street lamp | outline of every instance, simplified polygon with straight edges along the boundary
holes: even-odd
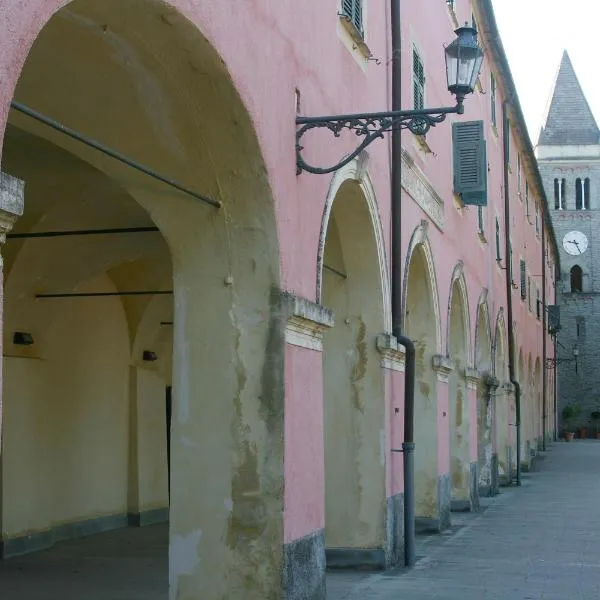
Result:
[[[572,358],[561,358],[555,357],[546,359],[546,369],[555,369],[557,365],[566,363],[575,362],[575,367],[577,372],[578,365],[577,365],[580,352],[578,348],[574,347],[572,351]]]
[[[457,38],[445,48],[446,73],[448,90],[456,97],[456,106],[449,107],[401,111],[350,114],[319,117],[297,117],[296,149],[297,173],[304,171],[316,174],[325,174],[333,172],[348,164],[376,139],[382,138],[384,133],[397,129],[407,129],[417,135],[424,135],[432,127],[444,121],[448,114],[464,114],[464,97],[473,92],[480,72],[484,56],[483,52],[477,42],[477,29],[466,25],[455,30]],[[303,159],[301,139],[306,132],[316,128],[325,128],[331,131],[335,137],[339,137],[343,129],[353,130],[363,140],[351,153],[336,164],[329,167],[316,167],[309,164]]]

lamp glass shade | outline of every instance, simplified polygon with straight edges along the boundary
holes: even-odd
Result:
[[[465,26],[456,30],[457,38],[445,48],[445,54],[448,90],[452,93],[461,97],[473,92],[482,67],[484,54],[477,42],[477,30],[472,27]]]

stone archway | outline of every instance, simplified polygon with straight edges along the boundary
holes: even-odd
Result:
[[[479,495],[486,496],[491,495],[493,488],[493,431],[494,427],[492,406],[494,389],[492,371],[492,349],[489,314],[487,302],[487,291],[483,291],[478,303],[475,336],[475,367],[479,376],[477,387],[477,444],[478,466],[478,479]]]
[[[526,444],[525,442],[527,430],[526,404],[527,390],[527,374],[525,368],[525,364],[522,347],[520,347],[518,357],[518,370],[517,379],[520,386],[521,400],[520,413],[521,411],[520,428],[520,454],[522,466],[526,458]],[[515,432],[515,451],[517,448],[517,436]],[[515,405],[515,426],[516,424],[516,403]]]
[[[320,270],[318,292],[324,305],[334,313],[335,323],[323,336],[323,356],[325,476],[325,541],[328,567],[360,567],[383,568],[391,562],[391,547],[396,544],[387,530],[386,471],[388,460],[385,441],[386,413],[384,375],[376,343],[378,335],[386,330],[389,299],[380,222],[374,195],[365,176],[360,178],[355,174],[342,180],[340,173],[336,176],[324,217],[322,252],[318,253]]]
[[[511,425],[511,385],[509,379],[507,355],[507,335],[503,309],[499,309],[496,321],[494,340],[494,376],[499,385],[496,396],[495,411],[496,434],[498,463],[498,479],[499,485],[509,485],[512,475],[512,458],[510,429]]]
[[[524,458],[528,467],[531,467],[531,463],[532,453],[535,447],[535,426],[537,407],[537,402],[535,386],[535,375],[533,367],[533,362],[531,353],[528,354],[526,369],[527,368],[525,381],[526,385],[524,399],[524,431],[525,453]]]
[[[25,214],[16,227],[19,232],[62,229],[125,228],[156,224],[158,233],[103,239],[99,236],[8,242],[4,347],[11,350],[13,328],[27,328],[39,342],[24,352],[40,352],[47,362],[28,360],[30,370],[47,363],[48,379],[37,373],[27,388],[7,389],[22,367],[5,364],[6,442],[3,453],[3,520],[11,519],[10,540],[50,528],[59,519],[75,534],[81,521],[104,515],[121,523],[132,503],[129,481],[136,471],[129,462],[132,437],[127,424],[130,386],[146,398],[173,377],[169,554],[169,597],[248,598],[280,597],[283,559],[283,331],[279,294],[279,250],[272,196],[261,151],[251,120],[217,51],[191,22],[168,3],[149,0],[75,0],[54,14],[32,46],[15,91],[15,99],[221,203],[219,210],[155,181],[12,110],[3,144],[3,168],[27,183]],[[155,310],[152,299],[115,297],[35,301],[39,292],[120,292],[147,287],[154,291],[173,291],[173,301]],[[18,470],[29,485],[42,486],[48,495],[41,502],[61,506],[55,514],[26,505],[14,508],[15,480],[8,480],[15,457],[30,462]],[[32,410],[25,439],[43,423],[47,436],[24,457],[14,444],[15,415],[10,404]],[[165,369],[155,369],[150,379],[130,376],[131,354],[138,363],[140,349],[165,354]],[[96,504],[91,489],[68,495],[86,468],[105,484],[104,496]],[[37,408],[48,382],[63,405],[53,421],[45,420]],[[118,430],[111,469],[84,459],[101,455],[100,442]],[[69,485],[47,484],[31,465],[38,460],[49,460]],[[96,419],[87,407],[102,405],[92,394],[92,389],[120,406]],[[71,377],[70,410],[52,381],[69,370]],[[157,317],[173,323],[172,368],[168,333],[153,331]],[[164,468],[161,497],[148,496],[157,509],[164,508]],[[97,435],[86,438],[85,431],[92,420]],[[107,393],[106,375],[118,372]],[[56,462],[58,449],[73,460]],[[32,529],[29,514],[44,517]],[[103,341],[90,349],[90,338]],[[94,386],[101,372],[103,386]],[[59,345],[70,351],[61,356]]]
[[[448,321],[447,354],[452,364],[452,371],[449,375],[448,388],[449,409],[450,469],[452,485],[452,510],[461,511],[470,510],[476,505],[476,500],[473,496],[472,473],[470,445],[471,439],[471,414],[466,375],[471,356],[470,341],[470,325],[467,288],[461,264],[453,272],[448,307]]]
[[[543,445],[543,437],[545,433],[543,429],[544,400],[542,386],[542,375],[541,362],[539,357],[536,357],[534,371],[535,402],[536,410],[536,418],[534,426],[535,437],[534,441],[536,450],[541,450]]]
[[[449,473],[440,473],[438,461],[439,442],[438,423],[443,422],[445,428],[450,426],[438,416],[437,377],[433,362],[435,356],[440,354],[440,318],[437,285],[432,253],[427,236],[427,227],[423,224],[414,231],[410,242],[405,271],[404,289],[405,307],[404,323],[406,334],[414,341],[416,349],[415,424],[415,495],[417,522],[419,528],[438,531],[450,526],[451,484]]]

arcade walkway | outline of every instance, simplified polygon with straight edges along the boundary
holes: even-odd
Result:
[[[419,540],[420,561],[412,571],[370,575],[330,574],[328,600],[398,600],[402,598],[420,600],[599,600],[600,590],[600,441],[591,440],[579,442],[554,444],[537,467],[537,472],[523,475],[523,487],[504,489],[485,512],[476,515],[460,516],[453,531],[448,534]]]
[[[396,600],[403,598],[416,600],[598,600],[600,592],[600,440],[553,445],[535,473],[525,474],[522,489],[505,489],[484,512],[476,515],[457,515],[455,528],[448,534],[419,539],[420,562],[414,570],[374,574],[330,573],[328,579],[328,600]],[[165,526],[120,531],[62,544],[48,551],[0,562],[0,600],[165,600],[167,596],[167,530]]]

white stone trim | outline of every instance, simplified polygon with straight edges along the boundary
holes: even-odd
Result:
[[[5,242],[7,233],[11,230],[18,217],[22,216],[24,208],[24,182],[14,177],[3,172],[0,172],[0,244]]]
[[[481,375],[476,369],[471,367],[467,367],[464,374],[467,385],[467,389],[472,390],[477,390],[481,379]]]
[[[411,156],[403,149],[401,154],[402,158],[402,187],[423,210],[441,231],[444,227],[444,203],[441,197],[437,193],[425,174],[415,163]]]
[[[282,297],[286,319],[285,332],[285,341],[290,345],[321,352],[323,348],[323,335],[326,330],[334,325],[333,313],[327,309],[306,299],[283,292]]]
[[[438,381],[444,383],[448,383],[450,374],[454,371],[454,367],[450,358],[446,356],[440,355],[434,355],[432,358],[432,369],[436,372],[436,376]]]
[[[379,211],[377,199],[373,185],[368,172],[369,154],[364,152],[347,165],[336,171],[330,183],[321,225],[317,261],[317,303],[322,303],[323,283],[323,267],[327,230],[332,208],[340,188],[344,182],[351,180],[358,183],[363,193],[371,219],[371,224],[376,244],[380,275],[384,325],[386,331],[392,331],[391,300],[391,288],[385,246],[385,242],[381,217]]]
[[[382,334],[377,337],[377,348],[382,357],[380,364],[382,368],[399,372],[405,372],[405,351],[394,336],[389,334]]]
[[[429,281],[434,318],[435,332],[436,337],[435,342],[435,352],[441,356],[442,352],[441,316],[439,302],[439,293],[435,268],[433,253],[428,236],[428,228],[429,222],[423,219],[420,224],[415,229],[411,237],[407,251],[403,280],[403,324],[406,320],[406,312],[409,274],[412,257],[416,249],[421,248],[424,252]]]

